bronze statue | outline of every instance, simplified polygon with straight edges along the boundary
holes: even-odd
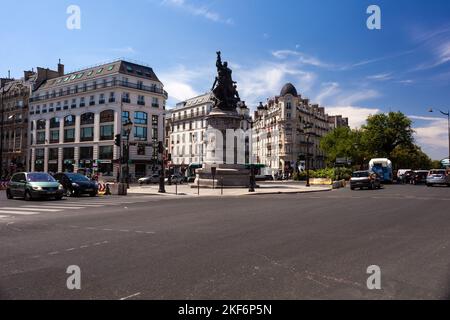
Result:
[[[222,62],[221,57],[221,53],[219,50],[217,53],[217,60],[216,64],[218,76],[216,78],[213,85],[212,90],[214,97],[216,107],[222,110],[230,111],[235,110],[240,99],[237,89],[236,82],[232,80],[232,70],[228,66],[227,62]]]

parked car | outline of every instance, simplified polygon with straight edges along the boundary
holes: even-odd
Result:
[[[194,176],[189,176],[186,181],[188,183],[194,183],[196,178],[195,174]]]
[[[429,172],[428,170],[415,170],[413,173],[412,179],[411,179],[410,183],[415,185],[420,184],[426,184],[427,177]]]
[[[396,175],[396,179],[397,183],[401,183],[403,182],[402,180],[405,173],[408,172],[413,171],[410,169],[398,169]]]
[[[450,187],[450,175],[446,170],[442,169],[433,169],[435,170],[430,170],[428,176],[427,175],[426,185],[430,187],[436,185],[446,185]]]
[[[92,197],[95,197],[98,193],[98,182],[91,180],[85,176],[79,173],[58,173],[53,176],[59,183],[63,185],[65,195],[68,197],[75,196],[80,196],[84,194],[88,194]]]
[[[185,178],[184,177],[180,175],[174,174],[175,175],[171,175],[171,183],[174,184],[182,184],[185,180]],[[169,179],[167,176],[165,179],[166,184],[167,182],[168,184]]]
[[[159,174],[153,174],[153,175],[145,177],[138,179],[138,183],[141,185],[146,184],[154,184],[159,183],[160,178]]]
[[[64,194],[64,190],[63,186],[47,173],[21,172],[13,175],[7,188],[6,193],[8,199],[12,199],[16,197],[24,198],[26,200],[31,200],[41,198],[54,198],[58,200],[61,200]]]
[[[370,171],[357,171],[352,173],[352,176],[350,180],[350,186],[351,190],[355,190],[357,188],[363,189],[364,188],[373,189],[377,188],[380,189],[381,187],[381,180],[379,176],[375,173]]]

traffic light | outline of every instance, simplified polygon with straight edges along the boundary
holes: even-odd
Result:
[[[115,134],[115,145],[120,147],[121,145],[121,134],[117,134],[116,136]]]

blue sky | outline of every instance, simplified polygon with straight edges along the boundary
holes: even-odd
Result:
[[[450,106],[450,0],[415,1],[315,0],[152,0],[106,1],[65,0],[30,1],[2,3],[0,15],[0,76],[6,76],[9,69],[14,77],[20,77],[23,71],[38,66],[55,68],[59,57],[66,66],[66,72],[121,57],[137,60],[151,65],[164,83],[170,97],[168,105],[172,106],[178,101],[209,90],[213,82],[215,69],[215,51],[222,50],[224,59],[230,62],[242,98],[251,107],[278,93],[285,82],[291,81],[302,95],[325,106],[329,113],[342,113],[349,117],[353,126],[360,125],[369,114],[399,110],[413,118],[417,141],[433,159],[443,159],[448,152],[446,119],[427,111],[431,106],[447,110]],[[380,5],[382,17],[382,30],[368,30],[366,8],[372,4]],[[81,30],[66,29],[67,7],[73,4],[81,8]]]

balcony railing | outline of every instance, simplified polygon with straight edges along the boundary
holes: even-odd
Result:
[[[106,87],[121,87],[130,88],[143,91],[154,93],[162,95],[167,99],[168,93],[164,90],[160,88],[153,86],[146,86],[128,82],[124,81],[114,80],[116,81],[110,81],[106,82]],[[46,95],[38,96],[30,98],[30,102],[37,102],[46,100],[51,99],[63,97],[73,94],[73,92],[69,91],[63,91],[50,95]],[[97,90],[99,89],[97,85],[90,85],[82,88],[84,92]]]

